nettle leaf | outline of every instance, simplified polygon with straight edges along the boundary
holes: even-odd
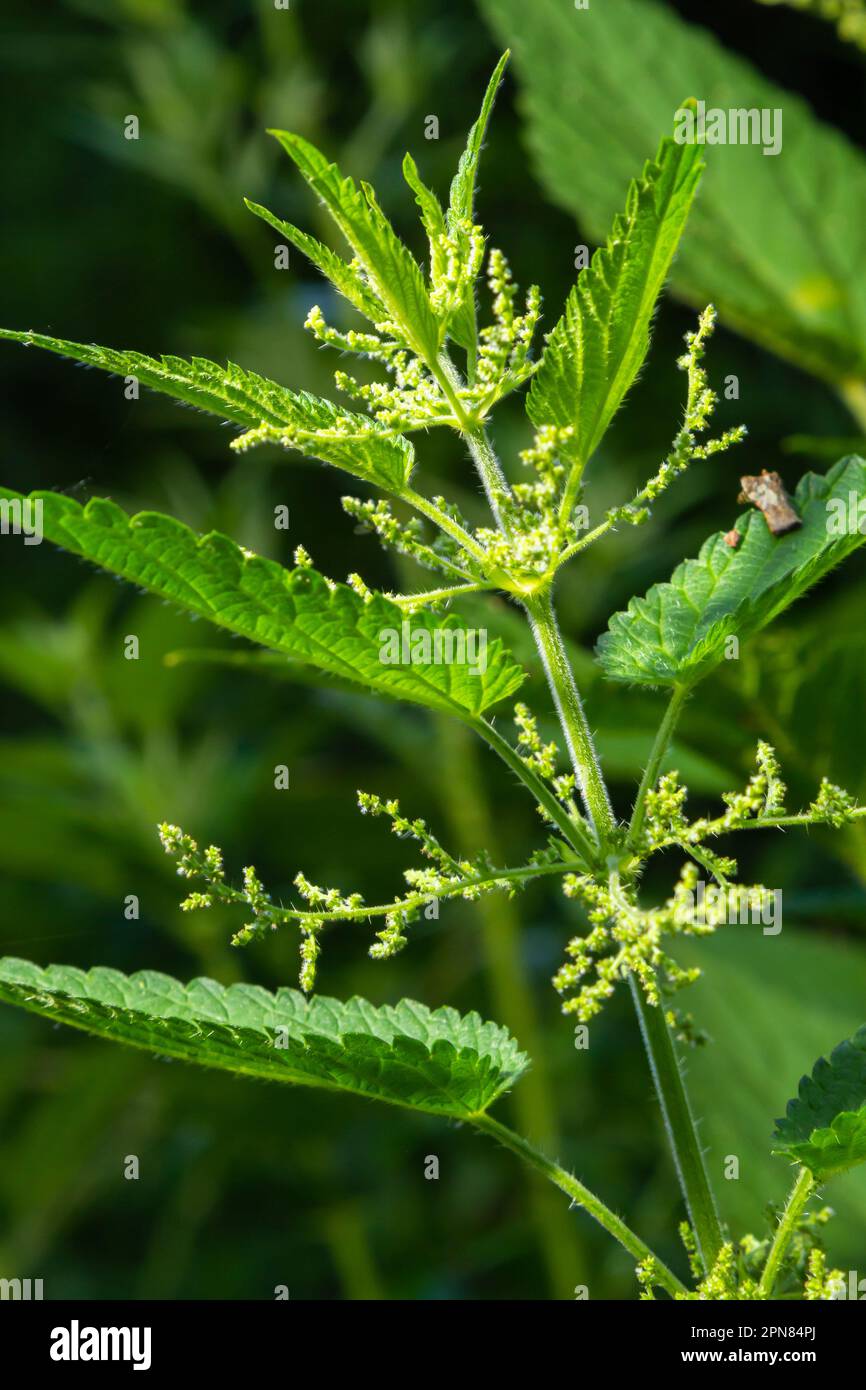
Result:
[[[411,477],[415,467],[415,449],[410,440],[401,434],[394,434],[367,417],[348,411],[328,400],[300,392],[294,398],[298,409],[294,422],[284,428],[266,424],[259,426],[233,441],[232,447],[241,452],[262,443],[277,443],[332,465],[397,495],[401,494]]]
[[[403,172],[406,183],[412,191],[421,216],[421,221],[428,238],[431,288],[441,285],[453,272],[454,245],[459,243],[460,237],[451,238],[452,222],[450,211],[447,215],[435,193],[422,181],[413,157],[407,153],[403,162]],[[476,343],[476,310],[474,292],[474,280],[468,279],[462,299],[447,317],[447,333],[456,343],[468,348]]]
[[[460,242],[460,228],[466,229],[474,223],[478,168],[489,121],[510,54],[506,51],[500,59],[489,81],[478,118],[471,127],[450,188],[448,209],[445,215],[448,233]],[[460,304],[453,312],[449,321],[449,331],[454,340],[467,349],[473,350],[476,340],[476,310],[474,277],[468,277]]]
[[[452,269],[453,250],[449,237],[449,224],[437,194],[422,181],[415,160],[407,152],[402,165],[404,179],[414,195],[428,240],[430,281],[433,288],[445,281]],[[463,302],[449,314],[447,329],[449,336],[464,347],[474,344],[476,333],[474,287],[470,283]]]
[[[343,410],[322,399],[310,397],[309,424],[303,428],[293,427],[279,433],[283,444],[307,456],[335,466],[355,476],[399,495],[410,481],[415,465],[415,449],[410,440],[402,435],[395,435],[371,425],[369,419]],[[267,430],[264,438],[273,438]],[[319,423],[311,428],[314,419]]]
[[[387,317],[387,310],[363,278],[362,274],[316,238],[278,217],[263,206],[245,198],[245,207],[268,224],[306,256],[326,277],[342,295],[373,323],[379,322]]]
[[[829,1060],[822,1057],[816,1062],[811,1075],[802,1077],[798,1090],[798,1097],[788,1102],[785,1118],[777,1120],[772,1151],[807,1167],[819,1182],[866,1161],[866,1024],[852,1038],[841,1043],[832,1051]]]
[[[436,193],[425,184],[421,178],[415,162],[411,154],[407,153],[404,157],[402,168],[405,181],[413,193],[420,212],[422,224],[430,242],[431,267],[436,255],[436,240],[445,235],[447,231],[444,211]]]
[[[462,1016],[449,1007],[432,1011],[411,1000],[377,1008],[359,997],[345,1002],[318,996],[308,1000],[297,991],[282,987],[275,994],[253,985],[235,984],[226,988],[204,977],[185,985],[166,975],[148,970],[129,976],[101,966],[86,972],[70,965],[41,968],[28,961],[8,957],[0,960],[0,1000],[91,1034],[172,1058],[262,1079],[343,1091],[438,1115],[464,1120],[482,1113],[520,1077],[529,1061],[506,1030],[473,1014]]]
[[[645,596],[632,599],[626,611],[614,615],[596,650],[608,678],[647,685],[693,685],[724,659],[726,639],[734,635],[743,641],[764,627],[866,539],[856,525],[856,507],[866,496],[866,462],[856,455],[839,461],[826,475],[806,474],[800,481],[793,501],[803,526],[782,536],[773,536],[761,512],[752,509],[737,518],[736,529],[742,539],[735,549],[720,531],[706,541],[696,559],[687,560],[676,569],[670,581],[654,585]]]
[[[286,427],[296,420],[298,397],[287,388],[231,363],[222,366],[202,358],[187,360],[173,356],[150,357],[135,351],[113,349],[59,339],[31,331],[20,331],[0,328],[0,338],[38,347],[114,374],[132,376],[145,385],[184,403],[246,427],[264,424]]]
[[[678,143],[669,138],[662,141],[655,161],[646,163],[642,177],[630,184],[625,213],[617,217],[606,244],[598,250],[571,290],[563,314],[550,334],[527,398],[527,414],[535,425],[571,426],[574,432],[563,452],[581,468],[595,451],[636,376],[647,353],[653,312],[686,222],[704,166],[698,146]]]
[[[328,209],[365,271],[373,291],[414,351],[427,360],[433,360],[438,353],[441,337],[440,327],[428,296],[422,271],[408,249],[396,234],[379,206],[372,188],[364,183],[358,188],[352,179],[342,175],[337,165],[329,162],[314,146],[297,135],[278,130],[270,130],[292,159],[309,185]]]
[[[36,346],[108,372],[136,378],[141,383],[175,399],[261,433],[257,438],[280,442],[393,492],[400,492],[412,475],[415,459],[414,447],[407,438],[382,430],[370,418],[341,409],[328,400],[303,392],[298,393],[231,363],[224,367],[199,357],[188,361],[171,355],[155,359],[133,351],[117,350],[58,339],[32,332],[0,329],[0,338]],[[241,441],[246,445],[256,442],[252,438]]]
[[[765,157],[761,143],[714,144],[708,148],[708,171],[683,244],[671,272],[671,290],[699,309],[712,302],[725,322],[758,343],[834,384],[866,374],[866,278],[862,274],[862,237],[856,230],[866,225],[866,159],[844,134],[817,119],[802,97],[773,83],[703,27],[685,22],[672,7],[649,0],[623,0],[596,6],[591,15],[577,14],[565,0],[482,0],[482,6],[503,41],[512,42],[524,95],[530,141],[545,189],[593,237],[602,238],[635,166],[659,129],[666,129],[687,91],[704,100],[706,109],[753,111],[767,123],[772,148],[774,112],[782,150]]]
[[[474,202],[477,180],[477,173],[487,128],[500,84],[511,54],[507,50],[500,59],[489,81],[478,118],[470,129],[466,147],[460,158],[457,171],[451,184],[449,200],[449,209],[453,217],[472,221],[474,214]]]
[[[367,601],[348,586],[331,582],[307,566],[288,570],[275,561],[252,554],[217,532],[202,537],[171,517],[147,511],[132,517],[108,499],[93,499],[84,506],[65,495],[35,491],[29,503],[41,503],[43,536],[65,549],[225,629],[333,675],[397,699],[403,699],[470,719],[518,689],[526,676],[497,638],[489,642],[477,632],[471,642],[466,625],[454,614],[439,620],[426,611],[414,613],[409,621],[400,607],[378,594]],[[26,503],[21,494],[0,487],[0,499]],[[399,647],[396,661],[383,660],[383,650],[388,658]]]

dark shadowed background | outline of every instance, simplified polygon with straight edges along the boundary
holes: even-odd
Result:
[[[2,174],[0,324],[120,347],[237,360],[294,387],[330,394],[335,363],[302,330],[307,309],[330,293],[293,251],[288,271],[274,268],[274,234],[243,209],[244,193],[322,236],[321,215],[265,127],[296,129],[373,184],[416,253],[423,252],[399,162],[411,147],[425,179],[444,192],[506,34],[512,5],[485,4],[501,31],[460,0],[293,0],[287,11],[266,0],[70,0],[4,7],[0,45]],[[497,862],[515,862],[540,840],[533,809],[465,735],[420,714],[244,668],[242,648],[48,549],[0,542],[0,672],[6,713],[0,733],[0,954],[279,985],[297,978],[294,934],[237,953],[227,942],[241,921],[224,912],[181,915],[179,884],[155,837],[161,819],[223,846],[231,869],[253,862],[274,893],[289,895],[295,870],[376,901],[395,892],[407,848],[354,809],[356,787],[396,796],[455,849],[489,843]],[[541,1193],[507,1155],[455,1127],[355,1100],[252,1084],[117,1050],[0,1008],[0,1276],[44,1278],[46,1297],[268,1298],[284,1283],[294,1298],[568,1298],[583,1283],[593,1298],[635,1296],[629,1258],[556,1194]],[[533,890],[514,902],[447,903],[396,961],[371,963],[366,926],[329,933],[319,980],[322,993],[473,1008],[508,1025],[534,1057],[534,1071],[502,1106],[681,1268],[674,1232],[681,1208],[626,990],[608,1006],[581,1052],[549,982],[575,923],[556,893]],[[764,1202],[783,1198],[789,1173],[768,1151],[772,1122],[812,1060],[863,1021],[866,996],[866,877],[862,830],[750,840],[742,871],[785,892],[782,935],[736,926],[681,953],[707,973],[682,1002],[713,1040],[687,1060],[724,1213],[736,1234],[762,1230]],[[129,508],[159,508],[287,562],[302,543],[325,572],[398,588],[406,580],[340,510],[341,476],[271,449],[233,457],[225,428],[150,394],[127,401],[122,382],[31,350],[0,343],[4,483],[109,495]],[[749,441],[668,493],[649,527],[607,539],[563,580],[560,607],[619,808],[624,814],[663,705],[657,696],[602,686],[590,652],[609,615],[736,516],[739,473],[778,467],[788,483],[829,458],[820,441],[863,433],[831,386],[721,326],[709,352],[711,378],[739,377],[740,401],[721,403],[719,424],[748,423]],[[674,753],[698,806],[746,780],[758,736],[777,743],[797,805],[811,800],[822,773],[866,793],[864,557],[860,556],[708,682],[685,715]],[[484,155],[479,210],[492,242],[508,252],[518,281],[541,280],[550,325],[573,278],[574,245],[594,241],[598,209],[551,201],[521,134],[519,70],[507,76]],[[864,129],[863,55],[811,16],[740,0],[716,8],[686,0],[667,8],[714,33],[859,143]],[[669,297],[658,318],[649,365],[593,468],[603,505],[622,500],[658,465],[679,423],[684,383],[673,365],[695,313]],[[847,1269],[862,1250],[866,1181],[854,1175],[836,1184],[830,1257]],[[421,440],[422,465],[476,507],[476,486],[454,441]],[[520,404],[509,402],[493,429],[506,460],[528,441]],[[496,604],[485,619],[532,662],[507,606]],[[666,859],[647,886],[664,897],[678,866]],[[272,527],[277,504],[290,506],[289,538]],[[610,49],[607,79],[614,89],[625,56]],[[273,789],[276,763],[290,766],[291,790]],[[123,637],[140,636],[140,661],[123,659]],[[528,699],[546,715],[547,697],[537,677]],[[723,1180],[727,1155],[740,1158],[740,1180]],[[140,1157],[140,1180],[123,1179],[128,1154]],[[140,139],[123,138],[127,115],[139,116]],[[439,1181],[423,1178],[429,1154],[440,1157]],[[125,920],[124,899],[140,898],[140,920]],[[166,659],[194,647],[214,661]],[[424,139],[429,114],[439,117],[439,140]],[[647,130],[646,156],[664,130]]]

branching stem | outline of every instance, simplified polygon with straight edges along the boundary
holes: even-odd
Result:
[[[508,741],[486,720],[480,718],[470,724],[527,787],[570,843],[584,857],[585,867],[589,867],[597,860],[598,850],[587,824],[580,818],[570,817],[543,779],[524,761]]]
[[[458,395],[462,383],[459,373],[447,353],[443,352],[436,363],[430,366],[458,421],[460,430],[466,442],[484,488],[490,508],[501,530],[508,532],[501,513],[500,500],[510,494],[508,483],[495,452],[489,442],[484,426],[473,421],[464,411]]]
[[[490,591],[494,586],[480,582],[468,581],[455,586],[445,587],[433,590],[422,591],[415,594],[390,595],[391,601],[399,605],[413,610],[429,604],[443,602],[468,593]]]
[[[480,1132],[488,1134],[532,1167],[584,1209],[638,1261],[652,1260],[658,1283],[672,1296],[687,1293],[686,1288],[673,1272],[659,1260],[641,1238],[634,1233],[610,1208],[576,1178],[525,1140],[487,1114],[476,1116],[471,1122]]]
[[[709,1273],[722,1246],[721,1228],[678,1059],[662,1005],[649,1005],[639,982],[630,973],[629,981],[679,1180],[705,1270]],[[618,830],[593,739],[559,629],[549,584],[521,600],[528,615],[597,846],[593,857],[597,872],[607,854],[616,859]],[[656,764],[660,764],[674,726],[682,697],[678,697],[673,708],[668,711],[644,776],[642,803]],[[546,1175],[584,1204],[585,1191],[568,1175],[551,1163]],[[522,1141],[508,1132],[496,1136],[532,1163],[550,1164]],[[623,1230],[631,1242],[638,1239],[624,1227],[620,1232],[612,1227],[619,1220],[602,1207],[604,1219],[597,1209],[587,1207],[621,1242]],[[642,814],[636,806],[637,825]]]
[[[615,830],[615,821],[590,730],[557,622],[550,592],[545,591],[525,600],[525,606],[554,700],[588,818],[602,847],[611,839]]]
[[[685,700],[688,694],[688,687],[676,685],[673,690],[666,712],[657,732],[650,755],[637,793],[629,828],[629,841],[634,845],[642,829],[645,813],[645,804],[647,792],[653,788],[658,780],[661,766],[669,745]]]
[[[363,904],[359,906],[317,910],[294,909],[275,906],[268,910],[269,920],[319,925],[328,922],[364,921],[392,913],[423,907],[430,901],[430,892],[418,892],[391,903],[379,904]],[[582,861],[564,861],[560,864],[540,864],[494,870],[487,874],[470,876],[439,888],[436,896],[441,899],[461,896],[467,890],[488,888],[513,884],[517,886],[540,877],[572,871],[580,871],[584,866]],[[224,901],[232,900],[240,904],[247,904],[247,896],[241,891],[225,888]]]
[[[813,1191],[815,1184],[812,1175],[807,1168],[802,1167],[799,1173],[785,1209],[780,1219],[776,1233],[759,1285],[759,1295],[765,1298],[771,1298],[781,1264],[796,1229],[800,1216]]]
[[[805,826],[827,823],[807,812],[797,814],[774,816],[758,817],[753,820],[745,820],[735,825],[726,828],[718,833],[725,833],[728,829],[731,833],[743,830]],[[857,806],[852,808],[847,812],[846,819],[855,820],[866,816],[866,806]]]
[[[723,1243],[719,1219],[679,1062],[662,1003],[650,1005],[640,984],[632,973],[629,981],[676,1169],[705,1272],[710,1272]]]
[[[612,528],[615,523],[614,518],[609,517],[570,545],[558,555],[555,566],[557,570],[575,555],[593,543]]]
[[[407,485],[399,495],[405,501],[430,519],[438,527],[450,536],[469,554],[483,566],[487,560],[483,549],[466,530],[432,502]]]

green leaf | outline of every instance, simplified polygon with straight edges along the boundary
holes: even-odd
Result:
[[[537,427],[550,424],[574,429],[563,451],[580,470],[595,451],[636,376],[647,353],[653,312],[686,222],[703,168],[699,147],[662,140],[656,160],[646,164],[642,177],[631,184],[624,214],[617,217],[606,245],[599,248],[572,288],[563,313],[550,335],[527,399],[527,414]]]
[[[386,316],[385,307],[366,283],[361,274],[328,247],[309,234],[281,219],[264,207],[248,199],[244,199],[246,207],[253,213],[268,224],[299,250],[318,268],[343,296],[373,323],[382,321]]]
[[[866,288],[858,230],[866,221],[866,159],[844,135],[817,119],[802,98],[771,82],[702,27],[686,23],[672,7],[649,0],[618,0],[579,14],[564,0],[482,0],[482,6],[502,41],[512,42],[523,89],[530,141],[544,185],[559,205],[578,217],[587,235],[602,238],[638,161],[659,129],[666,129],[687,91],[725,112],[732,108],[783,113],[781,153],[765,156],[759,144],[709,145],[707,173],[670,280],[673,291],[698,309],[713,302],[724,322],[758,343],[834,384],[866,374]]]
[[[414,444],[403,435],[391,435],[385,430],[377,427],[367,418],[343,410],[322,399],[307,396],[309,422],[316,421],[315,429],[294,427],[278,432],[281,443],[305,455],[335,466],[357,477],[400,495],[412,476],[415,462]],[[274,438],[270,431],[265,431],[265,438]],[[243,447],[240,439],[234,447]]]
[[[242,451],[261,443],[277,443],[332,465],[400,496],[411,477],[415,463],[414,445],[403,435],[393,434],[370,418],[345,410],[326,399],[301,392],[294,397],[297,409],[294,422],[286,427],[277,427],[267,424],[257,427],[232,442],[232,448]]]
[[[309,1000],[296,991],[282,987],[274,994],[254,985],[236,984],[226,988],[207,978],[194,979],[186,986],[166,975],[147,970],[130,976],[101,966],[86,972],[72,966],[40,966],[8,956],[0,961],[0,1000],[103,1038],[174,1058],[257,1078],[343,1091],[455,1119],[467,1119],[485,1111],[524,1071],[529,1061],[506,1030],[473,1014],[462,1016],[449,1007],[432,1012],[413,1000],[377,1008],[359,997],[346,1002],[316,996]]]
[[[463,661],[459,659],[466,626],[454,613],[439,621],[427,612],[415,613],[409,622],[402,609],[379,594],[367,601],[348,586],[328,581],[310,567],[289,570],[272,560],[252,555],[218,532],[201,537],[173,518],[146,511],[132,517],[108,499],[93,499],[84,507],[64,494],[34,492],[30,501],[42,503],[42,528],[45,538],[94,564],[258,644],[392,698],[403,699],[470,719],[520,688],[525,674],[497,639],[472,648],[463,642]],[[418,660],[393,665],[382,660],[386,632],[394,633],[402,648],[402,623],[407,622]],[[19,493],[0,487],[0,499],[24,501]]]
[[[866,463],[857,456],[839,460],[826,475],[806,474],[800,481],[793,501],[803,526],[778,538],[771,533],[762,514],[752,508],[735,522],[742,541],[734,549],[720,531],[705,542],[697,559],[687,560],[676,569],[670,581],[653,586],[644,597],[632,599],[626,611],[614,615],[596,650],[608,678],[652,686],[696,683],[724,658],[726,640],[733,635],[743,641],[764,627],[866,539],[856,526],[839,534],[839,512],[847,521],[854,498],[854,509],[866,495]]]
[[[788,1102],[785,1117],[778,1120],[773,1140],[773,1152],[807,1167],[819,1182],[866,1161],[866,1024],[852,1038],[841,1043],[832,1051],[829,1060],[822,1057],[816,1062],[811,1075],[801,1078],[797,1098]]]
[[[404,158],[402,169],[406,183],[413,193],[421,215],[422,224],[430,242],[431,270],[436,252],[436,240],[446,233],[445,213],[437,196],[422,180],[412,155],[407,153]]]
[[[459,247],[461,256],[468,256],[468,230],[475,222],[474,206],[479,163],[489,120],[510,54],[507,50],[500,59],[489,81],[478,118],[472,125],[450,189],[446,219],[447,229],[453,243]],[[467,272],[459,303],[449,317],[449,333],[457,343],[474,353],[477,336],[475,289],[475,277]]]
[[[182,402],[249,428],[265,423],[285,427],[296,421],[299,398],[286,388],[231,363],[224,367],[202,358],[187,360],[172,356],[152,358],[135,351],[117,350],[55,338],[31,331],[20,331],[0,328],[0,338],[38,347],[114,374],[132,376],[145,385]]]
[[[456,173],[451,185],[449,201],[449,210],[452,217],[472,221],[474,217],[474,202],[479,162],[489,120],[503,75],[511,54],[507,50],[500,59],[489,81],[478,118],[470,129],[466,147],[461,156]]]
[[[173,356],[154,359],[133,351],[120,351],[58,339],[28,331],[0,330],[0,338],[33,345],[116,374],[130,376],[157,391],[260,433],[237,442],[244,448],[261,439],[275,440],[399,494],[412,475],[415,457],[413,444],[402,436],[389,434],[368,417],[343,410],[329,401],[304,392],[298,393],[230,363],[225,368],[200,357],[187,361]]]
[[[440,327],[428,296],[422,272],[406,246],[399,239],[379,206],[372,188],[362,182],[360,190],[351,178],[343,176],[336,164],[330,163],[313,145],[294,134],[277,130],[270,131],[290,156],[309,185],[328,209],[365,271],[374,294],[379,298],[404,338],[417,354],[428,361],[436,358],[440,344]]]
[[[469,239],[466,230],[451,227],[437,196],[421,179],[412,156],[407,153],[403,163],[404,178],[413,192],[421,214],[421,220],[428,237],[430,264],[430,280],[433,291],[447,281],[453,273],[455,257],[459,261],[462,253],[467,253]],[[447,330],[450,337],[464,348],[474,348],[477,334],[474,281],[464,260],[461,264],[461,276],[465,283],[457,304],[447,315]]]

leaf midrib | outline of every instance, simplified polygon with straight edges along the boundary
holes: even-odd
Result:
[[[450,1088],[431,1078],[418,1063],[403,1057],[395,1058],[395,1064],[417,1076],[422,1086],[444,1098],[450,1108],[415,1099],[399,1100],[381,1092],[292,1069],[289,1058],[281,1058],[272,1071],[263,1055],[258,1062],[244,1056],[244,1038],[250,1050],[268,1044],[269,1035],[249,1026],[215,1022],[211,1020],[180,1015],[154,1015],[123,1005],[107,1005],[93,999],[84,1000],[87,1010],[117,1009],[110,1035],[74,1014],[77,996],[42,985],[0,980],[0,999],[21,1006],[16,994],[32,991],[26,1005],[28,1011],[106,1042],[114,1041],[158,1057],[167,1057],[260,1080],[325,1089],[439,1116],[446,1114],[466,1119],[484,1112],[471,1110]],[[494,1093],[490,1105],[509,1083],[507,1072],[490,1054],[449,1044],[458,1058],[471,1055],[487,1065],[490,1088]],[[159,1022],[200,1028],[205,1042],[160,1035]],[[343,1045],[354,1035],[345,1033],[336,1038],[309,1030],[308,1037],[319,1036],[330,1045]],[[135,1036],[129,1031],[137,1025],[154,1034],[150,1042]],[[206,1031],[211,1028],[238,1035],[229,1043]],[[433,1063],[433,1045],[401,1035],[425,1048]],[[33,995],[43,995],[61,1005],[35,1003]],[[290,1033],[292,1040],[308,1051],[306,1039]],[[471,1078],[475,1086],[483,1080],[480,1076]],[[494,1069],[500,1072],[497,1080],[489,1074]],[[376,1034],[356,1034],[363,1039]]]
[[[175,570],[166,570],[162,561],[140,542],[135,534],[134,518],[129,518],[125,534],[138,556],[156,567],[161,576],[168,574],[179,579],[187,590],[197,598],[195,605],[210,622],[226,631],[238,634],[255,645],[274,646],[288,656],[294,654],[281,643],[263,641],[242,631],[239,627],[223,620],[195,584]],[[360,678],[354,666],[336,653],[334,648],[326,646],[306,626],[298,625],[307,642],[326,656],[325,666],[340,665],[339,673],[354,685],[392,692],[395,688],[395,683]],[[466,707],[454,700],[450,693],[430,679],[424,668],[413,665],[410,680],[417,683],[441,705],[460,718],[477,717],[480,711]],[[259,595],[253,595],[245,587],[242,594],[259,616],[284,623],[285,619],[278,611],[267,605]],[[165,579],[160,579],[160,587],[148,580],[148,588],[165,600],[182,605],[183,599],[165,588]],[[142,584],[141,578],[126,569],[112,565],[112,572],[134,585]],[[354,626],[353,631],[359,642],[367,642],[366,638]],[[241,554],[241,571],[249,561]],[[79,557],[93,563],[100,563],[87,555]],[[106,538],[111,535],[112,528],[104,527]],[[208,541],[206,537],[194,543],[200,546]],[[100,523],[91,521],[89,525],[99,527]],[[75,532],[68,531],[73,541]],[[79,554],[73,545],[72,554]]]

